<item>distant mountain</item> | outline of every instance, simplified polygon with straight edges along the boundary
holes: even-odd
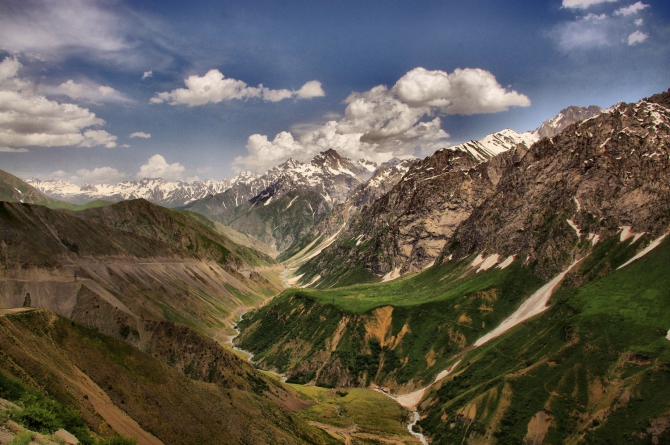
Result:
[[[551,119],[546,121],[533,132],[540,138],[549,137],[553,137],[561,132],[571,124],[590,118],[597,115],[602,112],[602,108],[593,105],[588,107],[583,107],[571,106],[564,109],[559,112],[558,115]]]
[[[179,181],[169,181],[159,178],[147,178],[136,181],[126,181],[114,185],[108,184],[94,184],[86,183],[80,187],[68,181],[53,179],[46,180],[30,179],[25,181],[45,194],[70,202],[80,204],[99,199],[118,202],[123,200],[138,199],[145,199],[151,202],[169,207],[176,207],[185,205],[195,200],[224,191],[239,182],[245,183],[259,176],[250,172],[242,172],[238,176],[220,181],[213,181],[209,180],[189,182]]]
[[[255,237],[281,252],[305,235],[314,224],[337,204],[345,201],[355,188],[371,177],[378,165],[367,161],[352,161],[339,155],[336,150],[330,149],[315,156],[309,164],[290,159],[259,177],[244,183],[237,183],[224,192],[198,200],[184,207],[184,209],[202,214]]]
[[[330,239],[323,253],[310,255],[309,261],[281,256],[290,264],[301,265],[295,275],[300,277],[300,283],[323,287],[348,284],[361,281],[396,278],[404,272],[421,270],[433,264],[448,239],[463,220],[492,193],[500,177],[502,165],[495,161],[497,155],[523,146],[525,150],[538,138],[530,133],[520,133],[507,129],[487,136],[479,141],[471,141],[436,152],[432,155],[411,165],[406,174],[387,192],[362,210],[346,223],[342,222],[336,240]],[[304,257],[304,252],[295,247],[290,253]],[[304,248],[309,238],[298,245]]]

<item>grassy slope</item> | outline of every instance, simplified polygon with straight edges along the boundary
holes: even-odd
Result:
[[[412,437],[405,428],[409,420],[409,413],[388,397],[378,392],[368,389],[356,388],[345,390],[332,390],[313,386],[289,385],[316,403],[296,413],[299,417],[307,421],[319,422],[340,429],[356,428],[356,432],[374,436],[380,440],[384,439],[399,438],[412,442]]]
[[[122,341],[109,337],[44,310],[43,309],[0,317],[1,371],[45,392],[65,405],[79,410],[92,429],[98,433],[109,432],[109,425],[102,421],[91,402],[103,391],[114,405],[127,413],[145,430],[153,434],[167,444],[203,444],[328,443],[321,431],[307,425],[294,415],[288,414],[267,398],[267,394],[287,394],[280,384],[256,371],[249,365],[237,359],[220,372],[230,373],[229,384],[214,384],[192,380],[155,358]],[[88,378],[95,386],[85,385]],[[240,386],[240,381],[248,382]]]
[[[670,344],[666,336],[670,324],[670,243],[666,241],[658,248],[625,268],[600,277],[580,287],[572,287],[569,282],[553,295],[551,309],[481,348],[467,354],[458,370],[433,391],[421,408],[429,415],[421,424],[434,438],[437,443],[451,443],[467,438],[474,443],[482,440],[504,444],[521,443],[528,432],[531,419],[542,411],[549,421],[544,443],[575,443],[584,435],[584,443],[650,443],[653,435],[659,436],[661,444],[670,439]],[[610,259],[604,254],[581,267],[572,281],[578,280],[592,272],[593,267],[610,265],[612,270],[622,259],[615,254]],[[652,428],[653,424],[667,427]]]
[[[434,267],[412,278],[373,285],[362,285],[325,291],[291,289],[240,322],[243,329],[239,346],[256,353],[256,358],[262,365],[289,372],[292,381],[307,382],[314,379],[318,384],[330,386],[379,384],[392,386],[429,381],[448,364],[452,356],[477,339],[509,314],[529,295],[543,283],[532,275],[532,269],[516,262],[504,270],[493,269],[474,275],[468,260]]]

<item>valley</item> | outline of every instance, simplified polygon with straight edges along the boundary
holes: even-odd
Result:
[[[143,443],[423,444],[662,443],[670,439],[670,312],[670,181],[670,91],[633,103],[620,103],[609,109],[570,107],[532,132],[499,131],[482,139],[438,150],[423,159],[396,159],[380,165],[346,158],[330,148],[306,163],[290,160],[262,174],[242,174],[217,187],[168,202],[164,196],[81,205],[63,202],[8,174],[1,177],[0,227],[0,397],[17,406],[0,412],[3,428],[18,428],[38,399],[55,417],[49,425],[38,425],[46,435],[68,425],[81,443],[104,443],[121,435]]]

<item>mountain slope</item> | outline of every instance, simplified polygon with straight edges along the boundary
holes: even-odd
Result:
[[[42,205],[51,208],[58,208],[74,210],[79,210],[86,207],[75,205],[55,199],[45,195],[28,183],[7,172],[0,170],[0,201],[15,202],[21,202]],[[99,201],[91,205],[96,206],[108,205],[108,203]]]
[[[121,329],[130,329],[137,333],[125,339],[141,346],[147,342],[149,333],[143,332],[142,319],[177,321],[211,336],[229,328],[235,313],[260,302],[281,288],[264,276],[274,266],[271,258],[235,243],[180,213],[154,205],[140,199],[75,213],[26,204],[0,203],[1,262],[4,271],[0,279],[0,302],[3,307],[21,307],[28,293],[33,306],[47,308],[121,339]]]
[[[323,433],[289,414],[276,403],[297,407],[304,404],[295,393],[272,378],[266,376],[213,342],[198,350],[196,341],[177,326],[168,327],[163,334],[156,330],[150,355],[124,342],[107,336],[44,310],[34,310],[0,316],[0,342],[3,354],[0,358],[0,372],[38,388],[46,388],[50,395],[69,407],[79,410],[91,429],[98,434],[108,436],[115,432],[138,439],[141,444],[258,444],[275,443],[298,444],[306,443],[323,444],[331,443]],[[211,367],[203,380],[188,374],[188,368],[181,370],[169,366],[163,360],[179,361],[185,358],[192,368],[198,360],[205,362],[213,356],[218,356],[218,361],[210,361]],[[172,355],[160,357],[161,348]],[[190,357],[185,353],[198,351]]]
[[[353,162],[340,156],[336,151],[331,149],[318,155],[307,165],[291,159],[267,172],[256,180],[244,185],[236,186],[223,193],[190,203],[185,209],[202,214],[261,240],[281,252],[305,235],[314,224],[338,202],[343,202],[355,188],[372,175],[370,163]]]
[[[538,263],[538,273],[546,280],[583,255],[582,251],[598,240],[614,235],[627,226],[632,233],[648,233],[654,238],[666,232],[670,218],[670,185],[667,180],[669,164],[670,109],[649,100],[644,100],[634,104],[621,104],[599,115],[571,126],[558,135],[538,142],[527,153],[515,152],[494,194],[462,224],[442,253],[442,258],[461,258],[477,252],[485,257],[496,254],[503,258],[513,254]]]
[[[667,391],[653,388],[665,388],[670,359],[667,306],[670,211],[669,205],[670,91],[633,104],[623,104],[569,127],[558,135],[495,157],[497,180],[490,193],[458,226],[446,243],[435,265],[420,273],[391,282],[342,287],[325,291],[293,289],[243,319],[240,345],[256,353],[259,364],[285,372],[293,380],[328,385],[381,386],[414,401],[426,418],[420,425],[436,443],[620,443],[659,443],[669,435]]]
[[[403,178],[386,194],[366,208],[352,220],[334,243],[319,254],[302,265],[295,274],[301,276],[300,282],[318,287],[349,284],[362,281],[396,278],[406,272],[420,271],[433,264],[447,240],[459,224],[492,193],[499,179],[502,166],[496,155],[515,148],[519,143],[526,148],[533,139],[531,135],[514,133],[511,129],[488,136],[480,141],[473,141],[436,152],[432,155],[414,164]]]

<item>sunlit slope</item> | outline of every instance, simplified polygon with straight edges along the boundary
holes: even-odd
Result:
[[[661,246],[629,265],[578,287],[566,283],[553,297],[548,311],[487,344],[464,355],[458,369],[433,390],[419,407],[427,416],[420,424],[436,443],[564,443],[633,444],[664,443],[670,439],[670,341],[667,337],[670,323],[670,242],[665,241]],[[586,263],[571,279],[578,281],[590,272]]]
[[[452,261],[411,277],[386,283],[354,286],[323,291],[291,289],[244,319],[240,345],[256,354],[255,358],[260,365],[286,372],[291,381],[315,383],[326,386],[369,385],[374,384],[388,387],[399,393],[407,392],[431,382],[438,373],[457,361],[459,355],[511,314],[544,283],[535,276],[535,265],[518,259],[504,268],[493,267],[477,272],[480,266],[473,266],[471,257],[459,262]],[[643,236],[636,240],[629,238],[622,242],[619,237],[612,237],[597,244],[594,249],[565,279],[565,285],[578,286],[598,278],[626,262],[651,241],[649,237]]]

